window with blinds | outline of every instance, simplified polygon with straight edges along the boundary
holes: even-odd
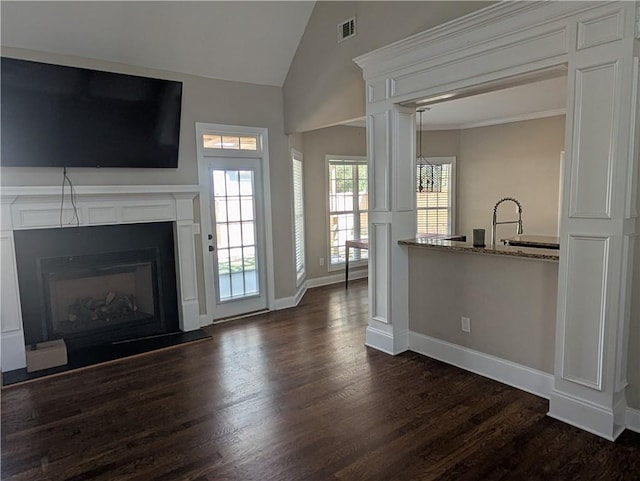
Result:
[[[351,157],[342,159],[328,158],[328,185],[329,225],[328,229],[329,249],[329,267],[344,264],[346,257],[345,241],[350,240],[368,238],[368,168],[366,158],[356,158]],[[368,251],[359,249],[350,249],[350,262],[367,259]]]
[[[294,240],[295,262],[297,282],[298,286],[304,280],[305,274],[305,244],[304,221],[304,184],[302,155],[297,152],[292,152],[293,199],[294,221]]]
[[[449,235],[453,234],[454,223],[455,175],[454,177],[455,158],[448,157],[446,158],[428,158],[429,166],[423,166],[423,170],[428,167],[431,177],[427,183],[430,188],[424,188],[422,192],[418,192],[419,171],[416,165],[416,215],[417,223],[416,228],[417,234],[436,234]]]

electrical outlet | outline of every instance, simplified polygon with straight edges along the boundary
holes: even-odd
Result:
[[[324,263],[325,259],[323,258],[319,258],[319,264],[320,266],[324,266]]]
[[[466,317],[461,317],[461,329],[463,332],[467,332],[470,333],[470,318]]]

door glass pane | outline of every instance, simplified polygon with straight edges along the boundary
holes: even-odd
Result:
[[[221,148],[222,146],[222,138],[220,135],[206,134],[204,135],[203,136],[203,144],[204,148]]]
[[[242,222],[242,237],[244,245],[255,245],[254,225],[253,222]]]
[[[234,149],[236,150],[240,148],[240,144],[239,139],[237,136],[223,136],[222,139],[222,148],[229,149]]]
[[[214,171],[213,173],[214,191],[214,195],[222,197],[226,196],[226,182],[225,173],[222,171]]]
[[[242,236],[241,227],[240,223],[229,223],[227,227],[228,227],[229,241],[229,245],[232,247],[241,247],[243,242]]]
[[[257,149],[257,138],[255,137],[240,137],[240,149],[245,150],[249,150],[256,151]]]
[[[241,201],[241,214],[242,220],[254,220],[254,203],[252,198],[241,198],[240,203]]]
[[[254,175],[252,170],[227,169],[229,170],[213,170],[214,201],[216,217],[215,222],[217,245],[217,261],[215,267],[219,300],[223,301],[258,295],[259,289],[255,239],[256,225],[254,215],[255,208]],[[220,191],[215,190],[220,186]]]
[[[240,205],[240,199],[236,196],[232,197],[228,197],[226,200],[227,214],[227,221],[232,222],[236,222],[241,220]]]

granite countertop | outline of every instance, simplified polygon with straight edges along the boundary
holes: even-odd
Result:
[[[398,244],[410,247],[459,252],[487,255],[494,255],[514,257],[536,259],[555,262],[559,261],[559,250],[555,249],[536,248],[519,246],[499,245],[494,246],[488,245],[485,247],[474,247],[472,243],[432,238],[414,238],[416,239],[399,240]]]

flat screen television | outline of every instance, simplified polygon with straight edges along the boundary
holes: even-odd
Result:
[[[0,166],[60,167],[125,167],[176,168],[178,164],[182,82],[129,75],[2,57],[0,68],[1,87]]]

